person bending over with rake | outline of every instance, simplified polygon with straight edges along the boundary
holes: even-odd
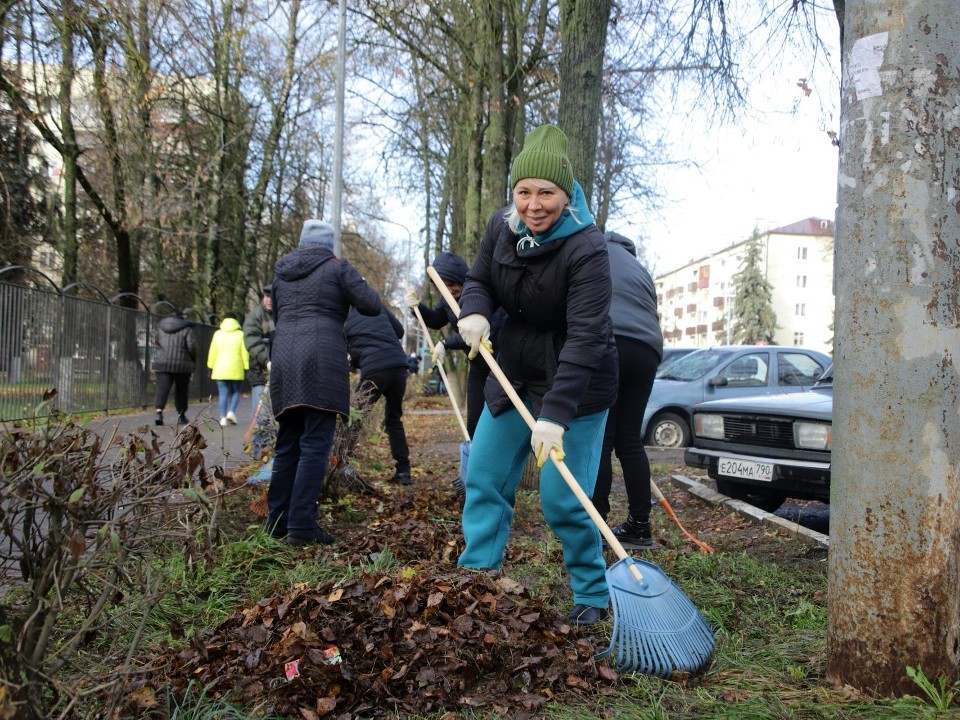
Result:
[[[617,358],[609,314],[611,283],[606,240],[594,222],[581,187],[574,179],[564,134],[556,126],[546,125],[533,129],[511,167],[512,205],[491,215],[476,259],[461,290],[459,331],[474,358],[483,344],[489,348],[490,319],[501,306],[507,315],[495,348],[496,358],[516,392],[537,419],[532,432],[493,374],[485,387],[485,405],[473,437],[462,520],[466,546],[457,563],[463,567],[500,569],[512,520],[515,495],[531,446],[541,469],[540,494],[544,517],[560,540],[573,591],[574,608],[569,617],[576,625],[590,625],[606,618],[609,597],[599,530],[548,456],[555,447],[589,498],[594,490],[607,415],[617,396]]]
[[[448,325],[454,330],[438,341],[430,353],[434,366],[443,365],[448,350],[458,350],[469,351],[469,347],[457,331],[457,315],[443,299],[433,308],[421,303],[415,291],[411,289],[405,294],[405,303],[412,312],[417,308],[427,327],[431,329],[441,329]],[[490,369],[482,359],[474,358],[470,361],[467,379],[466,418],[467,434],[472,438],[484,406],[484,388]],[[468,269],[466,262],[459,256],[450,252],[441,252],[434,259],[432,265],[455,300],[459,299]],[[506,317],[502,309],[497,309],[491,320],[491,342],[497,344],[499,331]],[[452,483],[460,495],[464,492],[463,482],[459,474]]]
[[[618,398],[607,420],[600,466],[592,500],[600,515],[606,520],[610,510],[609,498],[612,484],[612,454],[614,449],[621,464],[628,501],[628,515],[626,521],[614,528],[613,533],[622,544],[636,548],[655,547],[650,524],[651,494],[651,471],[649,459],[645,451],[641,429],[644,413],[662,356],[663,342],[657,307],[655,283],[647,269],[638,261],[634,242],[618,233],[607,233],[613,292],[611,304],[611,315],[619,362],[619,385]]]

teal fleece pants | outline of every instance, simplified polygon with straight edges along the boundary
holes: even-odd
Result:
[[[530,449],[531,432],[518,411],[512,408],[495,417],[485,406],[472,441],[466,479],[466,496],[462,519],[466,546],[458,561],[459,567],[500,569],[512,521],[516,492]],[[570,575],[575,603],[605,608],[609,600],[600,532],[550,459],[541,469],[540,480],[541,505],[545,519],[562,544],[565,565]],[[589,415],[575,418],[563,437],[564,461],[588,498],[592,495],[599,465],[607,410]]]

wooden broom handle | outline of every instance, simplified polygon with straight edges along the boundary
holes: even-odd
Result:
[[[457,402],[454,397],[453,392],[449,383],[442,363],[435,365],[438,369],[445,388],[450,399],[453,409],[466,441],[470,442],[470,436],[464,421]],[[429,330],[423,318],[418,306],[414,306],[413,310],[419,322],[421,328],[424,333],[426,338],[432,340]]]
[[[621,559],[629,559],[628,554],[581,487],[562,459],[558,458],[554,447],[550,449],[550,457],[563,478],[616,554]],[[516,392],[512,385],[490,352],[481,343],[479,351],[531,431],[535,428],[536,421]],[[427,266],[427,272],[448,304],[459,318],[460,310],[458,303],[444,284],[438,273],[432,266]],[[629,566],[636,579],[642,581],[643,577],[636,565],[630,562]]]

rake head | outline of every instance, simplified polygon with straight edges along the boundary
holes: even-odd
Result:
[[[627,558],[617,561],[605,572],[610,591],[614,622],[610,647],[594,657],[600,659],[616,654],[614,662],[620,672],[638,672],[669,679],[675,671],[695,672],[706,665],[714,650],[715,644],[712,630],[692,602],[657,566],[645,561]],[[631,564],[638,565],[644,580],[638,581],[630,569]]]

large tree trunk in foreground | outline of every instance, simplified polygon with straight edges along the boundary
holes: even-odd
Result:
[[[841,142],[836,253],[836,319],[837,340],[829,580],[828,679],[879,695],[920,694],[906,669],[920,667],[927,678],[946,677],[948,687],[957,680],[960,655],[960,432],[960,207],[956,198],[960,182],[960,127],[955,110],[960,104],[960,6],[956,0],[847,0],[844,30]]]

